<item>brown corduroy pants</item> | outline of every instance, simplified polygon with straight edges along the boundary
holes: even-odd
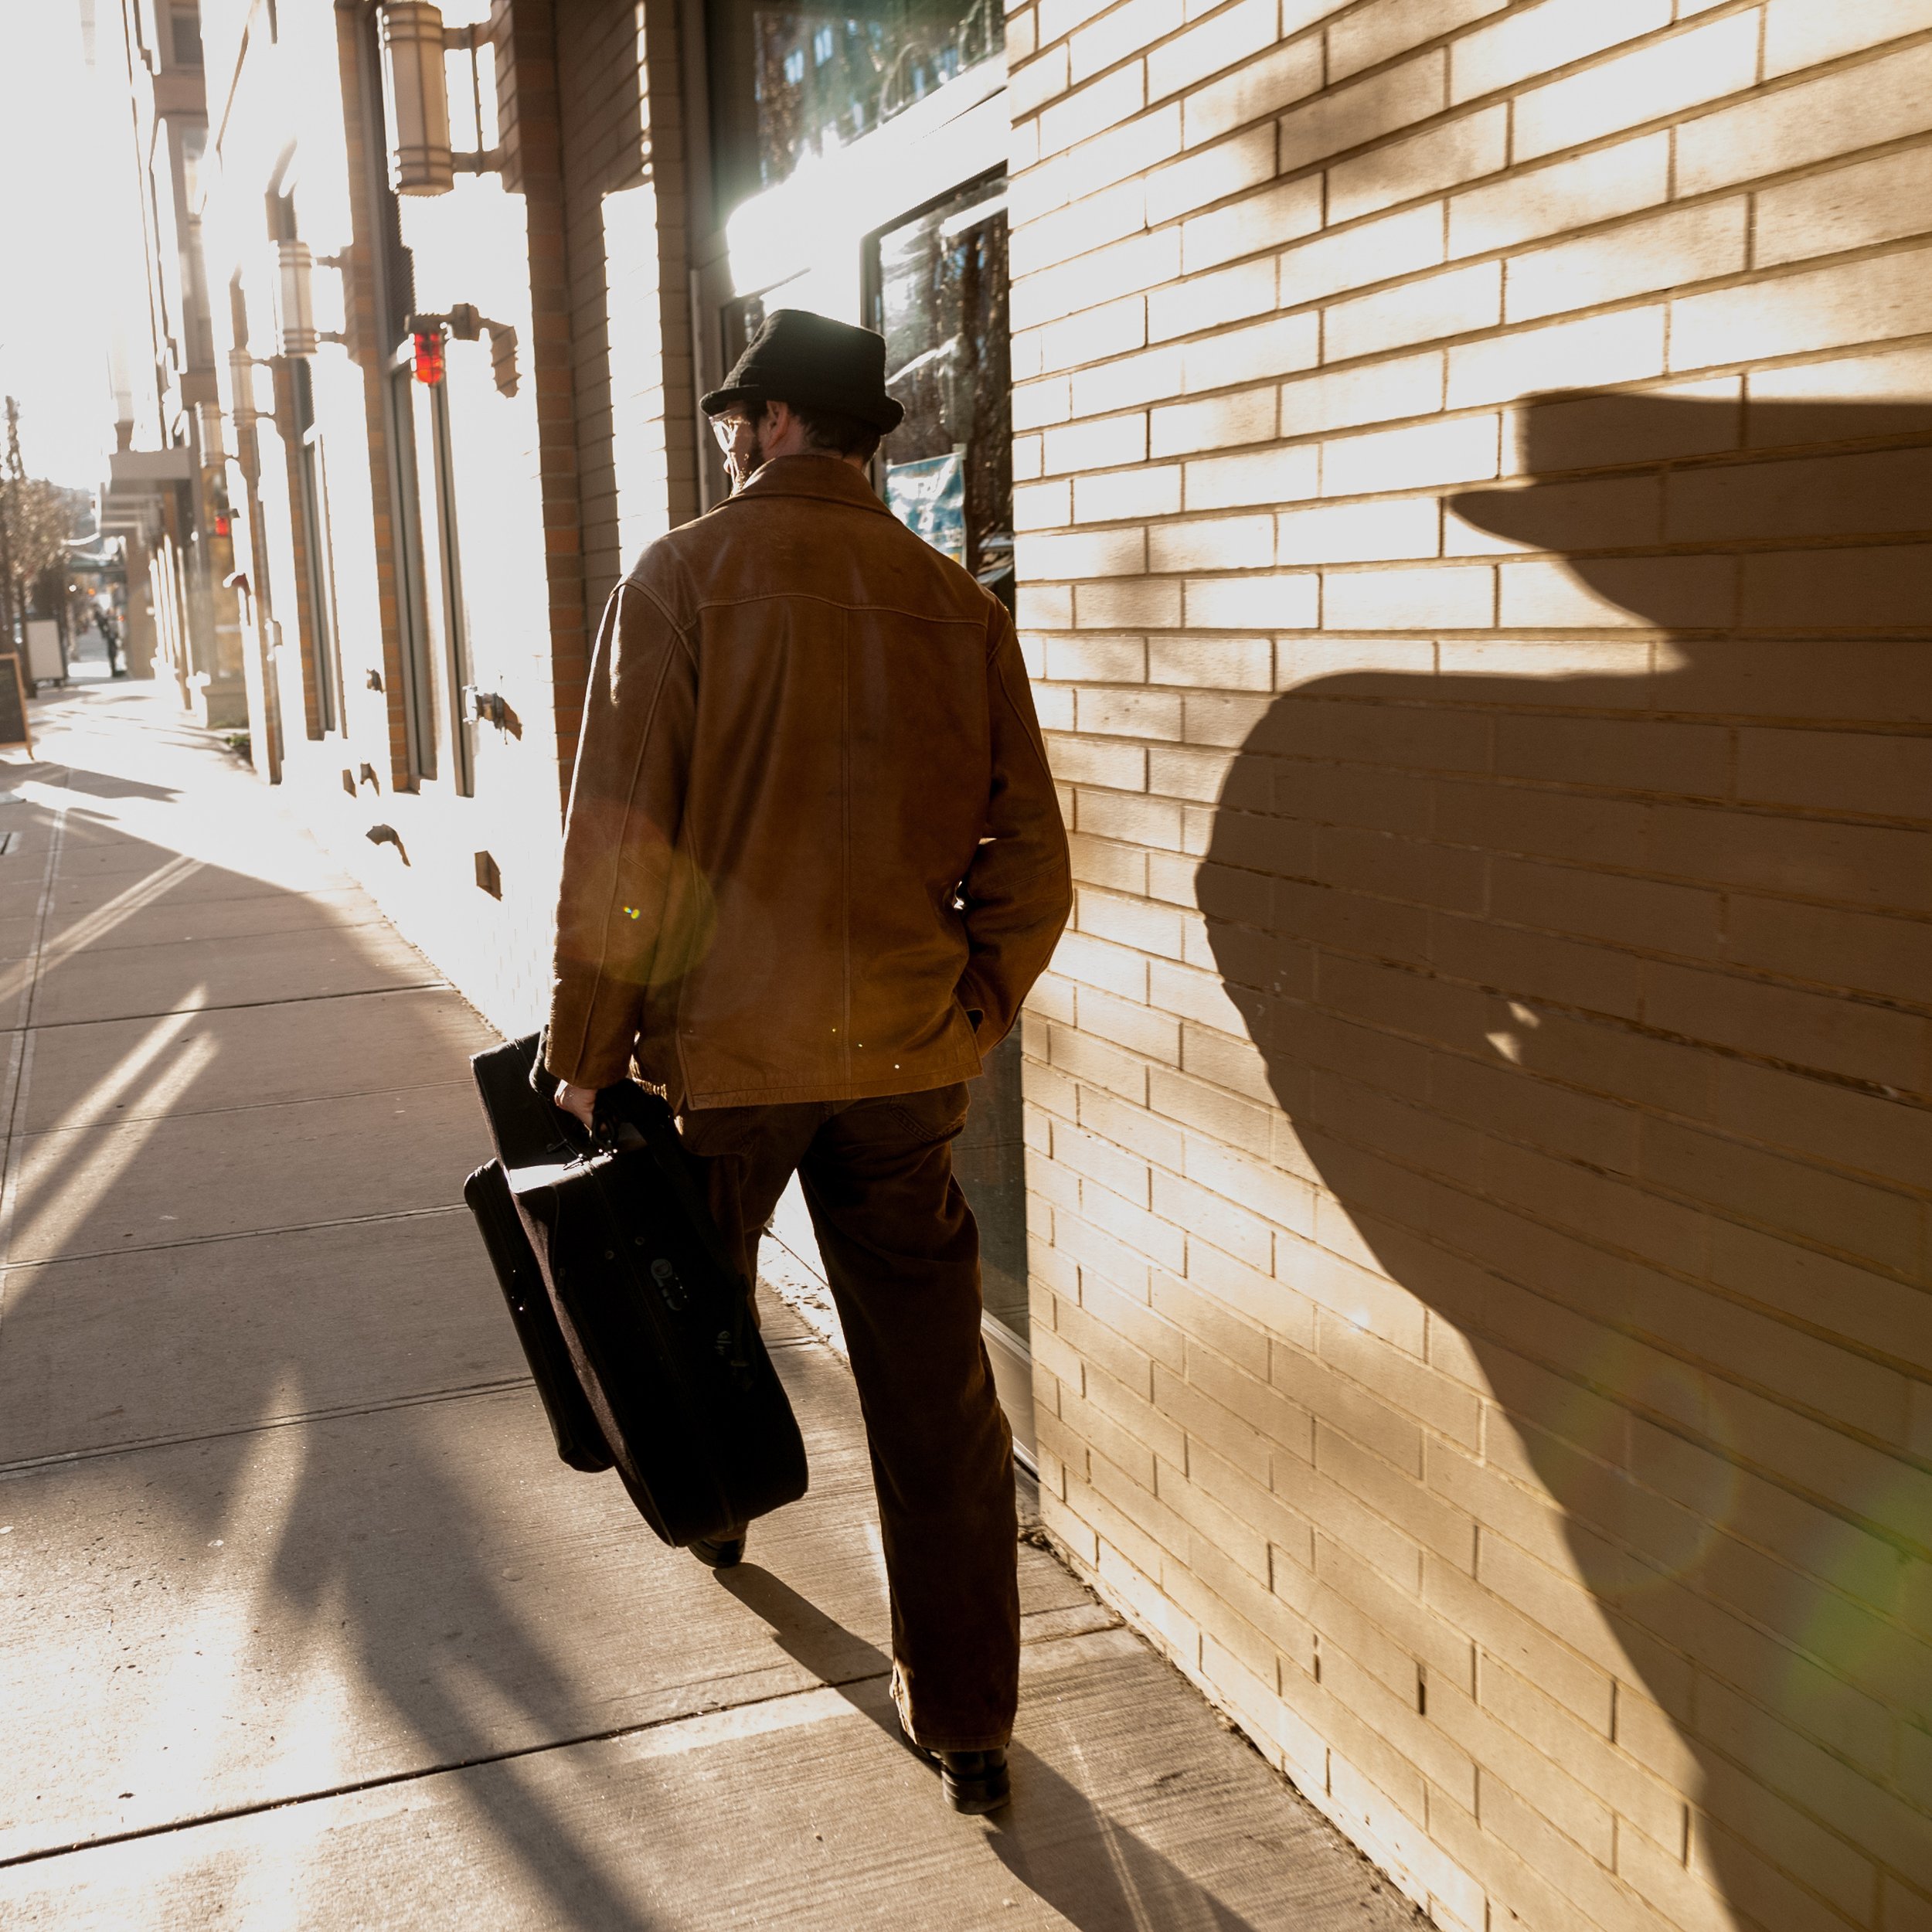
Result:
[[[752,1277],[758,1240],[793,1172],[799,1173],[844,1332],[869,1440],[890,1594],[896,1699],[908,1732],[929,1750],[986,1750],[1009,1742],[1016,1704],[1019,1634],[1012,1445],[981,1334],[981,1304],[977,1226],[951,1170],[951,1143],[968,1116],[968,1088],[961,1083],[923,1093],[867,1100],[698,1110],[682,1117],[685,1147],[704,1162],[710,1206],[732,1252]]]

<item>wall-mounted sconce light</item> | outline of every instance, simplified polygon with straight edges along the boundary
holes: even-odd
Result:
[[[278,276],[276,287],[275,319],[277,354],[285,357],[308,358],[316,354],[319,336],[314,324],[312,297],[312,253],[306,243],[284,240],[278,243]]]
[[[201,461],[204,469],[220,469],[227,461],[223,413],[218,400],[202,400],[196,405]]]
[[[444,379],[443,332],[446,328],[451,339],[474,342],[487,333],[491,343],[493,379],[501,394],[515,396],[519,386],[515,326],[484,318],[474,304],[456,304],[445,314],[413,315],[406,325],[414,337],[414,372],[417,380],[432,386]]]
[[[433,196],[451,191],[456,171],[481,172],[498,169],[504,165],[501,148],[461,153],[451,148],[448,94],[444,56],[446,51],[468,50],[481,140],[481,86],[478,67],[478,51],[490,40],[487,26],[444,28],[439,7],[424,0],[383,0],[379,12],[385,107],[388,122],[390,185],[398,195]]]
[[[253,371],[257,368],[273,366],[267,361],[252,356],[245,347],[230,350],[228,355],[233,406],[229,414],[237,428],[247,427],[260,420],[272,420],[273,411],[264,411],[256,407]]]
[[[340,269],[346,264],[341,255],[315,257],[307,242],[286,240],[277,242],[278,264],[275,309],[277,353],[283,357],[306,359],[314,356],[321,342],[346,343],[345,333],[318,330],[314,321],[312,272],[316,264]]]

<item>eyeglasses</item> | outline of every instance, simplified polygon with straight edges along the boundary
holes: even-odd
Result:
[[[749,426],[751,419],[742,412],[733,411],[710,418],[710,428],[721,450],[727,455],[730,454],[741,430]]]

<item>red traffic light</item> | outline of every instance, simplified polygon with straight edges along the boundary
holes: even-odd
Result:
[[[413,379],[420,383],[432,386],[442,383],[444,375],[444,346],[442,332],[439,330],[417,331],[413,336],[414,352]]]

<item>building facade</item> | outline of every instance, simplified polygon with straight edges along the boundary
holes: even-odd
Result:
[[[168,679],[183,706],[207,726],[235,728],[247,723],[240,611],[233,580],[233,553],[223,440],[224,430],[200,230],[205,197],[201,172],[206,140],[206,89],[199,22],[193,6],[128,5],[119,18],[109,9],[119,0],[80,0],[85,43],[98,86],[104,124],[99,136],[128,158],[129,193],[120,206],[101,212],[108,258],[124,260],[128,270],[102,292],[111,314],[112,431],[97,510],[102,532],[123,539],[127,570],[129,665]]]
[[[1070,1560],[1443,1926],[1932,1928],[1932,0],[901,0],[849,14],[727,0],[125,0],[134,89],[160,92],[192,19],[203,53],[172,229],[151,223],[152,280],[205,290],[209,341],[164,336],[181,406],[124,445],[215,529],[224,502],[251,744],[265,776],[409,934],[506,1029],[540,1015],[560,815],[597,613],[627,560],[723,480],[695,399],[787,303],[879,328],[907,417],[876,480],[897,513],[1015,603],[1074,839],[1077,910],[1018,1040],[989,1073],[961,1168],[988,1232],[988,1338]],[[175,151],[144,137],[148,199]]]

